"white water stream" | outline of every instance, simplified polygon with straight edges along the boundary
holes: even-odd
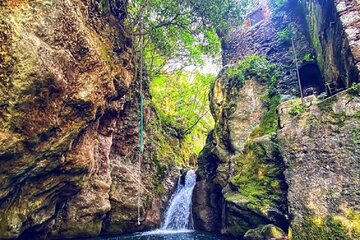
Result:
[[[177,188],[174,194],[172,195],[169,206],[165,214],[165,219],[162,227],[154,231],[143,233],[143,235],[162,234],[168,234],[181,233],[192,232],[193,230],[191,215],[191,208],[192,194],[194,187],[196,183],[196,175],[193,170],[189,170],[186,174],[185,179],[185,183],[181,185],[181,181],[179,177]]]

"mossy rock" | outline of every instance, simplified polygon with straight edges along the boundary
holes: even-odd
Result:
[[[300,224],[293,227],[293,240],[301,240],[305,239],[310,240],[351,240],[360,239],[360,216],[359,212],[348,210],[346,212],[346,216],[340,215],[336,215],[325,217],[318,216],[314,215],[307,218]]]
[[[281,239],[287,239],[287,236],[282,229],[279,228],[274,225],[270,224],[267,225],[258,227],[259,228],[248,230],[244,236],[244,240],[262,240]]]

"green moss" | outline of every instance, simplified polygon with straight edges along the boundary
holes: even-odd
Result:
[[[306,53],[303,58],[304,61],[307,62],[308,62],[312,61],[312,58],[310,53]]]
[[[359,118],[360,118],[360,111],[359,111],[355,113],[354,116],[354,117]]]
[[[360,128],[356,128],[356,126],[351,132],[351,136],[352,140],[356,143],[354,144],[360,145]]]
[[[317,57],[316,59],[318,64],[319,64],[321,71],[323,72],[325,67],[324,62],[324,57],[321,43],[319,34],[322,32],[319,28],[317,23],[318,21],[315,6],[312,6],[308,8],[310,12],[309,13],[306,18],[310,35],[312,46],[315,49]],[[316,4],[314,3],[309,3],[312,4]]]
[[[337,97],[335,96],[333,96],[329,98],[324,100],[324,101],[319,102],[317,105],[318,105],[319,109],[325,112],[333,112],[333,104],[337,102]]]
[[[239,196],[231,196],[231,199],[240,198],[240,196],[248,202],[248,207],[260,211],[276,204],[277,203],[281,203],[285,201],[284,195],[282,191],[284,184],[282,173],[284,168],[283,164],[281,160],[275,143],[269,140],[264,140],[264,142],[257,142],[249,141],[245,147],[246,151],[244,154],[240,155],[237,161],[239,167],[236,169],[237,175],[231,179],[231,183],[236,187],[238,187]]]
[[[260,121],[260,124],[255,128],[251,134],[251,137],[255,137],[265,135],[270,135],[275,134],[278,128],[278,116],[276,110],[276,109],[280,102],[280,96],[276,96],[270,99],[267,96],[267,100],[265,102],[266,107],[267,106],[268,110],[265,112]]]
[[[349,88],[348,93],[354,96],[360,96],[360,84],[355,84],[355,83]]]
[[[267,224],[269,225],[262,225],[255,229],[248,230],[244,236],[245,239],[247,240],[266,239],[276,239],[280,238],[285,237],[285,233],[279,228],[271,224]]]
[[[338,215],[328,217],[312,216],[306,219],[301,226],[294,226],[292,234],[294,240],[301,240],[305,239],[310,240],[346,240],[359,239],[360,235],[359,224],[360,217],[359,212],[347,211],[346,216],[342,216]]]

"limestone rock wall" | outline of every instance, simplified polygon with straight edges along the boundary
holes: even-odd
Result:
[[[206,145],[198,159],[198,182],[194,190],[193,203],[195,226],[200,229],[210,231],[220,231],[224,234],[240,237],[244,236],[247,231],[263,225],[274,224],[286,230],[287,226],[286,213],[286,196],[285,192],[286,186],[282,172],[282,161],[276,153],[275,143],[268,134],[254,134],[268,109],[265,105],[265,99],[267,95],[267,85],[260,79],[249,77],[242,85],[237,79],[229,79],[223,71],[215,83],[210,95],[212,113],[215,119],[215,129],[209,134]]]
[[[360,81],[360,77],[359,73],[360,67],[360,16],[360,2],[356,0],[352,1],[342,0],[328,0],[324,1],[312,0],[303,0],[302,3],[306,14],[309,33],[312,44],[316,50],[317,60],[322,70],[327,86],[327,90],[332,94],[342,89],[350,87],[352,83]]]
[[[286,165],[285,177],[289,187],[288,192],[289,209],[292,219],[291,226],[293,230],[293,239],[315,239],[332,239],[335,235],[337,239],[358,239],[360,235],[359,223],[360,211],[359,183],[360,165],[360,143],[359,139],[360,123],[360,98],[359,89],[352,89],[338,94],[319,103],[313,102],[311,106],[306,107],[303,112],[296,115],[291,110],[296,101],[290,101],[282,104],[279,108],[280,122],[281,128],[278,133],[281,151]]]
[[[291,226],[289,234],[294,239],[359,239],[359,198],[357,189],[359,188],[359,153],[358,136],[359,116],[358,87],[354,86],[346,92],[342,92],[321,102],[312,96],[306,106],[299,105],[301,99],[287,100],[299,95],[295,64],[290,42],[284,38],[286,28],[292,26],[295,31],[294,40],[299,64],[318,63],[328,86],[328,94],[332,95],[358,81],[357,63],[358,39],[358,1],[341,2],[337,1],[309,1],[303,2],[290,1],[272,15],[270,19],[248,29],[238,28],[223,43],[224,52],[223,61],[224,65],[238,62],[252,54],[263,55],[272,63],[276,65],[278,71],[276,89],[281,95],[280,103],[286,101],[277,108],[280,119],[274,132],[260,131],[257,127],[266,126],[273,113],[266,98],[266,93],[269,87],[248,76],[244,85],[226,78],[223,69],[214,85],[210,96],[212,113],[215,120],[215,129],[209,134],[207,144],[199,157],[199,180],[194,193],[194,213],[198,228],[210,231],[219,231],[223,233],[247,239],[264,239],[263,233],[274,225],[286,232],[289,222]],[[325,34],[320,36],[313,33]]]
[[[296,68],[291,43],[289,36],[283,36],[287,39],[281,39],[281,32],[286,30],[292,28],[294,33],[294,41],[299,65],[305,61],[304,56],[308,54],[312,55],[313,51],[307,37],[307,28],[303,13],[304,13],[297,1],[290,0],[288,5],[284,6],[275,13],[273,12],[270,18],[250,28],[239,27],[224,41],[223,48],[224,53],[223,60],[224,65],[238,61],[249,55],[254,54],[266,56],[268,60],[277,65],[278,69],[278,89],[285,99],[287,99],[292,96],[300,96],[298,82],[296,75]]]
[[[155,153],[156,140],[147,141],[154,128],[146,127],[146,151],[143,165],[142,186],[142,225],[137,227],[136,205],[135,198],[138,185],[138,177],[135,170],[138,148],[138,83],[132,40],[123,22],[126,16],[127,0],[96,1],[90,0],[58,1],[45,0],[6,0],[0,2],[0,177],[2,183],[0,187],[0,239],[18,238],[39,239],[48,236],[59,239],[74,237],[95,236],[101,234],[117,234],[151,227],[159,223],[161,210],[168,195],[172,190],[174,177],[159,162]],[[146,107],[146,124],[156,120],[156,114],[150,107]]]

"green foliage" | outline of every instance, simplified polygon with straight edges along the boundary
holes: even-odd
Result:
[[[358,83],[353,83],[351,87],[350,87],[348,91],[350,92],[348,93],[354,96],[360,96],[360,84]]]
[[[226,76],[232,81],[234,80],[243,83],[246,78],[252,77],[256,77],[257,80],[261,82],[270,82],[273,74],[275,71],[275,65],[269,63],[265,56],[261,56],[254,54],[245,57],[245,58],[235,64],[231,65],[226,68]]]
[[[277,33],[277,34],[279,38],[282,42],[289,42],[291,41],[292,31],[290,27],[287,27],[285,28]]]
[[[158,114],[161,123],[169,128],[173,129],[175,136],[182,140],[182,144],[190,147],[193,149],[193,153],[199,153],[204,144],[205,137],[208,132],[213,126],[213,119],[209,110],[209,103],[208,94],[211,85],[215,80],[215,76],[203,74],[196,72],[192,74],[179,73],[175,75],[161,76],[154,78],[150,85],[150,90],[152,97],[152,102]],[[191,158],[191,153],[188,153],[186,157]]]
[[[248,5],[253,1],[245,0],[240,4],[233,0],[224,1],[220,0],[199,1],[187,0],[182,1],[174,0],[162,1],[164,0],[135,0],[129,2],[128,13],[128,22],[133,32],[138,53],[140,51],[140,47],[144,47],[145,61],[149,75],[153,77],[163,73],[165,65],[171,60],[177,60],[176,70],[187,65],[202,64],[202,56],[206,55],[211,56],[218,55],[220,51],[220,41],[219,37],[225,36],[228,30],[234,25],[239,25]],[[141,36],[145,37],[142,45]]]
[[[181,154],[185,162],[194,157],[193,153],[197,154],[203,146],[206,134],[213,126],[213,120],[209,112],[208,92],[215,77],[210,75],[195,73],[191,75],[183,70],[187,66],[198,66],[203,64],[205,58],[218,56],[221,48],[220,37],[224,37],[232,25],[239,25],[245,12],[245,8],[250,4],[251,0],[243,0],[240,5],[236,0],[225,1],[221,0],[198,1],[188,0],[181,1],[175,0],[135,0],[129,2],[127,23],[132,31],[137,57],[143,56],[145,69],[150,81],[150,91],[152,98],[152,104],[156,110],[161,125],[169,132],[180,140],[178,144],[182,145]],[[159,158],[167,158],[173,155],[172,150],[165,141],[159,139]],[[184,163],[175,157],[175,162],[180,165]]]
[[[289,114],[293,117],[294,117],[304,112],[305,112],[306,108],[306,106],[301,103],[300,99],[297,99],[297,101],[295,101],[290,110]]]
[[[309,62],[312,61],[312,58],[310,53],[306,53],[303,59],[305,62]]]

